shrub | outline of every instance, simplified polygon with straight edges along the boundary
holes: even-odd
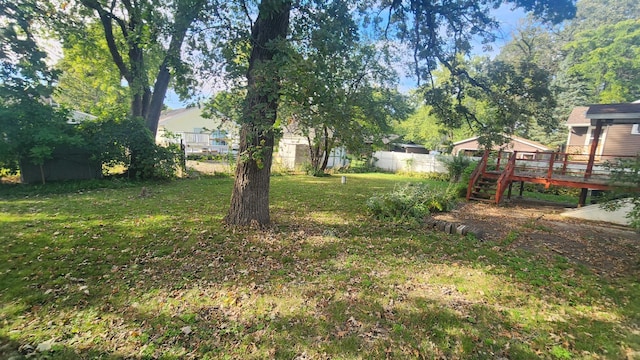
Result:
[[[459,182],[464,172],[469,166],[471,164],[471,160],[466,156],[459,154],[460,155],[455,155],[450,158],[448,157],[441,157],[440,161],[441,160],[444,164],[449,174],[450,181],[455,183]]]
[[[183,153],[177,144],[173,144],[167,147],[163,147],[156,145],[152,135],[141,118],[136,118],[111,116],[107,118],[94,121],[86,121],[79,125],[79,129],[95,158],[107,166],[122,165],[126,166],[129,177],[137,179],[169,179],[176,176],[176,169],[181,166]]]
[[[302,170],[305,174],[316,177],[320,177],[331,176],[323,170],[315,168],[310,162],[305,162],[301,167]]]
[[[580,193],[580,188],[572,188],[552,185],[547,188],[542,184],[525,183],[524,187],[524,191],[529,192],[546,194],[561,195],[565,195],[574,197],[578,197]]]
[[[369,212],[378,219],[398,221],[420,221],[425,217],[432,213],[449,211],[454,208],[457,202],[457,195],[454,187],[449,187],[446,189],[435,189],[426,184],[405,184],[395,187],[391,193],[371,197],[367,202],[367,207]]]
[[[473,172],[479,163],[475,161],[470,161],[469,165],[464,169],[460,177],[460,178],[455,187],[455,190],[459,198],[460,197],[466,197],[468,186],[469,181]]]

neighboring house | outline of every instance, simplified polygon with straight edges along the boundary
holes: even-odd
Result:
[[[165,111],[162,114],[159,121],[158,131],[156,137],[156,143],[160,144],[177,143],[183,143],[186,154],[195,153],[212,154],[232,152],[238,150],[239,138],[239,126],[233,122],[219,119],[209,119],[202,117],[202,109],[195,107]]]
[[[602,128],[595,154],[596,159],[612,156],[636,156],[640,151],[640,102],[621,104],[606,104],[576,107],[571,113],[566,124],[569,129],[567,141],[566,152],[577,155],[573,160],[578,160],[581,156],[588,157],[594,138],[596,125],[595,121],[602,120]]]
[[[536,158],[536,153],[552,151],[551,149],[537,142],[513,135],[504,135],[511,140],[507,143],[499,146],[495,144],[492,150],[499,151],[506,153],[512,153],[517,150],[517,159],[532,159]],[[484,149],[480,144],[477,136],[453,143],[452,155],[457,155],[478,156]]]

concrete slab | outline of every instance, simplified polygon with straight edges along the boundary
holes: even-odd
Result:
[[[600,221],[623,225],[630,225],[630,220],[626,217],[632,208],[632,205],[630,201],[625,201],[625,204],[615,211],[608,211],[604,209],[598,204],[590,205],[575,209],[568,210],[559,215],[574,218],[595,221]]]

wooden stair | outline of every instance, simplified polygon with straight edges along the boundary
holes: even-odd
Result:
[[[496,197],[496,193],[498,185],[497,183],[497,179],[485,177],[483,176],[474,184],[471,193],[470,200],[482,201],[487,202],[495,202]]]
[[[506,189],[511,182],[514,174],[516,156],[514,152],[502,170],[500,166],[500,158],[498,158],[496,169],[490,172],[487,168],[489,156],[489,152],[485,150],[485,154],[472,174],[467,189],[467,200],[474,200],[499,204]]]

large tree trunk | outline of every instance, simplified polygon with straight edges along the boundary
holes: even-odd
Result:
[[[166,94],[171,77],[170,71],[165,64],[162,64],[155,82],[154,89],[151,99],[149,108],[144,121],[154,137],[155,138],[157,132],[159,120],[163,107]]]
[[[226,224],[244,226],[250,225],[263,226],[270,223],[269,205],[270,173],[274,140],[273,124],[275,123],[280,87],[280,81],[274,58],[279,51],[279,40],[284,40],[287,35],[291,5],[291,0],[264,0],[260,3],[258,17],[252,29],[251,38],[252,46],[247,75],[247,93],[244,104],[239,153],[240,153],[231,200],[230,208],[225,220]]]
[[[324,144],[323,149],[324,147],[322,166],[321,164],[320,171],[324,173],[328,165],[328,162],[331,150],[328,128],[325,126],[323,126],[324,134]]]
[[[207,2],[203,0],[198,0],[188,3],[190,7],[183,2],[178,3],[179,8],[176,15],[173,34],[163,62],[160,67],[153,88],[153,94],[151,95],[148,110],[145,115],[145,121],[147,126],[155,138],[157,132],[159,120],[164,103],[165,96],[171,79],[170,67],[178,67],[181,61],[181,51],[182,45],[186,37],[187,32]]]
[[[313,176],[317,173],[320,166],[321,145],[317,141],[317,137],[312,138],[311,135],[307,135],[306,137],[309,145],[309,158],[311,167],[313,170]]]

